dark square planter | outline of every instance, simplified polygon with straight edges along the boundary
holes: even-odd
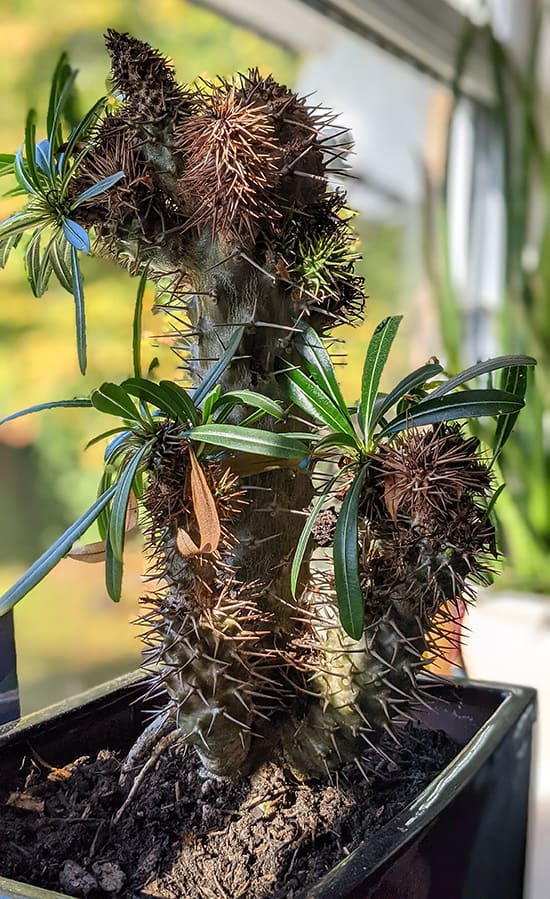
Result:
[[[481,899],[522,899],[523,888],[532,730],[536,708],[536,695],[533,689],[459,681],[433,689],[433,709],[422,713],[422,723],[446,732],[462,747],[452,763],[406,808],[334,868],[307,894],[308,899]],[[137,675],[133,673],[78,697],[0,728],[0,788],[9,783],[18,770],[29,741],[40,755],[54,755],[59,766],[80,755],[96,753],[101,748],[128,750],[144,723],[139,698],[142,691]],[[61,895],[0,877],[0,898],[50,899]]]

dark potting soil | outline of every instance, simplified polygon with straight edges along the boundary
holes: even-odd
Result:
[[[147,777],[117,824],[112,819],[126,798],[118,784],[120,758],[105,749],[94,758],[84,757],[61,769],[51,768],[56,759],[41,760],[31,753],[23,761],[18,780],[9,794],[0,797],[0,874],[85,899],[234,899],[297,899],[337,862],[408,804],[455,756],[458,747],[443,734],[410,729],[403,735],[401,748],[392,747],[392,764],[375,756],[369,760],[374,771],[367,782],[354,764],[344,769],[337,779],[304,784],[272,763],[239,785],[203,778],[194,752],[173,745]]]

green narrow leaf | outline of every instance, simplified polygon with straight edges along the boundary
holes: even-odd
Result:
[[[48,109],[47,119],[48,123],[48,139],[49,137],[52,153],[52,163],[58,149],[63,143],[63,137],[62,118],[67,104],[74,86],[77,71],[67,64],[67,68],[62,72],[62,76],[59,81],[56,90],[55,104],[52,112]],[[68,147],[65,148],[65,159],[69,157]]]
[[[68,218],[63,217],[61,224],[62,233],[66,239],[78,252],[90,253],[90,239],[87,230],[77,222]]]
[[[203,405],[203,410],[202,419],[204,424],[208,423],[211,417],[214,406],[221,395],[222,390],[221,385],[217,385],[205,398]]]
[[[246,416],[239,424],[243,427],[249,427],[264,417],[265,413],[262,409],[258,409]],[[219,423],[225,421],[227,416],[223,415],[218,417],[217,422]]]
[[[310,510],[296,547],[291,569],[291,586],[292,596],[296,599],[296,590],[300,571],[311,533],[328,495],[337,481],[343,475],[343,470],[332,477],[323,488],[319,495],[315,499]]]
[[[321,389],[301,371],[297,369],[287,373],[287,388],[289,396],[294,403],[314,417],[317,421],[330,427],[336,431],[346,433],[355,438],[353,425],[347,413],[343,413]]]
[[[0,223],[0,240],[4,241],[8,238],[23,234],[26,231],[40,225],[48,224],[48,220],[44,213],[32,213],[23,212],[17,213]]]
[[[145,480],[143,471],[138,471],[135,476],[134,481],[133,489],[136,500],[142,500],[145,488]]]
[[[114,494],[115,488],[113,487],[101,494],[91,507],[81,516],[50,546],[0,599],[0,615],[5,614],[9,610],[44,578],[67,553],[75,541],[81,537],[98,517],[101,511],[111,499]]]
[[[98,497],[107,492],[112,486],[112,491],[111,498],[114,493],[114,488],[113,481],[115,474],[115,468],[111,465],[105,465],[98,487]],[[102,509],[97,519],[97,525],[100,539],[106,541],[109,527],[110,515],[110,499]]]
[[[0,239],[0,270],[4,269],[7,263],[11,251],[16,248],[21,239],[22,234],[20,233],[4,239]]]
[[[300,461],[308,455],[308,447],[292,435],[275,433],[259,429],[250,429],[239,426],[210,424],[199,426],[188,431],[185,436],[200,443],[204,443],[228,450],[240,453],[247,453],[281,459]]]
[[[33,234],[27,246],[25,253],[25,266],[27,274],[27,278],[32,292],[35,297],[39,296],[38,291],[37,293],[41,260],[40,257],[40,251],[41,229],[37,229]]]
[[[487,518],[489,519],[495,528],[495,530],[498,530],[498,523],[495,516],[494,508],[498,499],[506,487],[506,483],[501,483],[494,492],[489,501],[486,511]]]
[[[75,247],[71,246],[71,268],[73,287],[73,294],[75,305],[75,320],[77,344],[77,351],[80,371],[84,376],[87,366],[86,327],[84,298],[82,280],[77,251]]]
[[[84,450],[88,449],[102,441],[119,433],[127,432],[127,427],[123,425],[109,429],[97,435],[89,440],[85,445]]]
[[[22,146],[17,152],[15,156],[15,173],[18,183],[24,188],[26,192],[34,196],[36,195],[35,187],[29,177],[28,171],[23,157]]]
[[[133,483],[139,467],[144,458],[151,448],[152,444],[150,440],[139,449],[124,468],[119,477],[116,484],[112,503],[107,540],[107,570],[106,574],[107,586],[110,597],[115,601],[120,600],[122,581],[122,560],[125,540],[126,526],[126,514]]]
[[[166,380],[162,380],[159,385],[165,399],[166,404],[170,403],[173,412],[180,421],[189,421],[193,424],[197,424],[200,420],[200,414],[186,389],[182,386],[171,381]]]
[[[284,413],[279,403],[271,398],[261,395],[249,390],[240,390],[238,391],[229,391],[222,395],[215,403],[213,409],[214,412],[228,408],[228,412],[237,405],[246,405],[251,406],[263,413],[269,415],[278,420],[284,419]],[[218,422],[222,419],[218,418]]]
[[[65,194],[71,179],[77,170],[79,165],[88,151],[88,146],[84,147],[73,160],[73,154],[79,142],[84,141],[92,129],[98,121],[105,108],[107,98],[103,96],[96,101],[90,109],[71,131],[66,143],[61,169],[63,173],[63,178],[61,190]]]
[[[235,330],[226,348],[216,364],[208,371],[198,387],[193,391],[193,403],[198,408],[203,400],[213,387],[214,388],[237,351],[243,337],[245,329],[245,325],[239,325]]]
[[[72,209],[76,208],[87,201],[96,197],[107,191],[123,178],[125,177],[125,173],[123,171],[119,171],[100,180],[85,190],[76,198],[72,204]]]
[[[294,381],[290,379],[289,375],[286,375],[284,385],[283,385],[286,395],[291,402],[314,421],[319,424],[324,424],[324,417],[319,412],[317,406],[310,401],[307,395]],[[325,394],[321,394],[327,399],[327,405],[331,400]],[[338,431],[342,430],[338,427]]]
[[[11,174],[15,174],[15,154],[8,154],[0,153],[0,176]]]
[[[122,590],[123,566],[123,559],[117,557],[113,550],[112,543],[108,532],[105,541],[105,584],[109,597],[115,602],[120,602]]]
[[[22,186],[18,184],[6,192],[2,195],[6,198],[18,197],[25,196],[27,192]]]
[[[113,498],[109,527],[109,536],[114,554],[118,558],[122,558],[126,526],[126,513],[134,479],[140,465],[152,446],[152,440],[143,444],[121,471],[118,477]]]
[[[132,356],[133,354],[133,370],[135,378],[142,378],[141,348],[143,308],[143,300],[146,288],[148,273],[148,266],[146,266],[141,275],[139,281],[134,310],[133,323]]]
[[[359,448],[357,438],[340,432],[335,434],[330,434],[316,442],[314,450],[315,455],[322,455],[321,451],[330,448],[335,448],[339,449],[343,452],[350,450],[356,454]]]
[[[41,298],[48,288],[49,282],[53,269],[50,256],[50,244],[48,244],[45,249],[42,255],[38,275],[37,286],[36,284],[37,291],[36,296]]]
[[[62,287],[68,292],[73,294],[73,280],[71,268],[71,245],[62,235],[58,235],[50,241],[50,259],[53,270],[57,279]]]
[[[514,394],[499,390],[466,390],[444,397],[439,396],[434,399],[433,395],[410,407],[391,421],[381,432],[381,436],[386,436],[408,428],[438,423],[442,421],[457,421],[463,419],[502,415],[517,411],[524,405],[523,401],[518,399]]]
[[[92,406],[91,400],[85,398],[76,398],[68,400],[62,400],[42,403],[15,412],[0,420],[0,425],[24,416],[49,409],[65,407],[78,407],[83,408]]]
[[[383,320],[376,328],[370,341],[365,359],[362,378],[361,399],[359,409],[359,423],[366,440],[370,439],[372,431],[372,415],[382,373],[402,318],[402,316],[392,316]]]
[[[57,64],[52,77],[46,122],[48,138],[55,143],[54,129],[56,126],[56,113],[60,97],[67,82],[71,78],[72,69],[68,62],[67,54],[63,51]],[[54,148],[56,151],[61,141],[60,139]]]
[[[49,163],[50,154],[49,149],[50,143],[47,139],[36,143],[35,154],[35,160],[37,167],[43,175],[47,176],[50,172]]]
[[[501,369],[520,366],[527,366],[529,367],[537,365],[536,360],[532,357],[524,355],[504,355],[487,360],[473,365],[454,376],[430,393],[430,398],[436,398],[447,394],[468,381],[474,378],[487,373]]]
[[[33,295],[38,298],[42,296],[47,289],[52,270],[50,258],[50,242],[41,255],[40,250],[40,244],[42,229],[38,229],[33,235],[27,247],[25,258],[28,279]]]
[[[42,181],[38,172],[35,159],[36,145],[36,111],[32,109],[28,111],[25,127],[25,153],[26,157],[25,161],[29,179],[31,183],[37,192],[42,193]]]
[[[500,382],[500,388],[512,394],[522,401],[524,400],[528,381],[528,370],[527,366],[518,366],[516,367],[508,367],[503,370]],[[519,409],[517,412],[499,416],[493,441],[493,452],[492,465],[496,460],[500,453],[512,431],[519,414]]]
[[[347,417],[347,406],[342,396],[336,377],[335,370],[329,355],[319,335],[309,326],[302,327],[303,333],[302,337],[296,344],[298,351],[302,356],[305,362],[307,370],[315,382],[326,395],[330,397],[336,407]]]
[[[405,376],[386,396],[382,398],[380,403],[375,403],[372,418],[372,428],[374,428],[378,423],[393,406],[409,394],[413,393],[416,389],[424,385],[443,370],[441,365],[437,363],[430,363],[420,367],[414,371]]]
[[[136,397],[143,403],[147,403],[153,406],[167,415],[172,415],[173,418],[179,418],[178,414],[172,410],[169,398],[162,391],[159,384],[144,378],[129,378],[122,382],[119,388],[126,393]]]
[[[163,381],[159,384],[144,378],[131,378],[124,381],[121,386],[128,393],[137,397],[144,402],[150,403],[163,412],[174,419],[184,423],[189,422],[195,425],[199,420],[199,415],[191,399],[183,388],[169,381]]]
[[[360,580],[359,567],[358,513],[360,496],[366,474],[366,469],[364,466],[354,480],[344,499],[337,521],[334,539],[334,576],[341,623],[347,634],[357,641],[361,638],[364,626],[364,618],[363,599]]]
[[[101,412],[141,423],[143,423],[143,417],[134,402],[130,398],[127,391],[123,386],[110,382],[104,382],[99,388],[93,391],[90,398],[93,406]]]
[[[104,462],[107,464],[114,464],[116,459],[128,450],[128,438],[132,435],[132,431],[128,429],[122,429],[118,436],[114,437],[109,443],[105,449],[104,454]]]

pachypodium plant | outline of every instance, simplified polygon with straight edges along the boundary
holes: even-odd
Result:
[[[335,130],[332,117],[254,69],[229,81],[180,86],[169,63],[146,43],[110,30],[107,39],[117,103],[94,105],[93,125],[61,145],[58,115],[49,126],[46,151],[29,124],[23,154],[13,156],[14,175],[30,197],[26,208],[0,227],[0,238],[11,241],[34,222],[35,209],[46,204],[54,232],[46,261],[63,234],[76,254],[74,235],[140,276],[134,323],[134,375],[121,384],[105,383],[88,398],[48,402],[25,412],[61,405],[90,405],[118,421],[99,437],[110,439],[98,499],[2,598],[0,612],[9,609],[68,552],[105,559],[109,594],[120,599],[124,537],[139,507],[152,588],[144,598],[145,664],[160,711],[131,756],[132,764],[168,733],[194,746],[209,774],[238,777],[270,756],[283,759],[301,777],[315,777],[361,756],[386,733],[399,740],[399,729],[427,699],[417,680],[437,646],[435,630],[489,573],[497,551],[491,513],[495,493],[490,464],[509,433],[522,404],[529,357],[500,357],[448,378],[435,360],[409,374],[387,394],[380,393],[380,380],[400,319],[388,318],[376,329],[366,356],[358,408],[348,407],[340,392],[329,352],[333,329],[362,315],[363,281],[354,271],[358,255],[344,193],[331,185],[349,151],[349,134]],[[172,325],[175,350],[188,372],[189,387],[143,375],[138,349],[145,280],[157,284],[157,304]],[[493,454],[458,423],[481,415],[496,420]],[[104,542],[82,550],[72,546],[97,518]],[[501,384],[466,385],[500,370]],[[26,257],[31,276],[38,238],[34,232]],[[59,68],[51,96],[69,89],[60,83]]]

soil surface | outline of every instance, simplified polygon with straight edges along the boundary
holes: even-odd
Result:
[[[368,781],[355,765],[347,766],[332,782],[299,783],[290,773],[270,763],[239,785],[203,778],[194,752],[175,745],[160,758],[117,823],[112,820],[126,798],[118,784],[120,758],[105,749],[94,758],[83,757],[58,770],[29,751],[11,792],[0,797],[0,870],[2,875],[86,899],[268,899],[297,899],[337,862],[408,804],[456,754],[458,747],[442,734],[409,729],[403,736],[401,747],[392,746],[392,764],[375,756],[366,762],[371,772]]]

